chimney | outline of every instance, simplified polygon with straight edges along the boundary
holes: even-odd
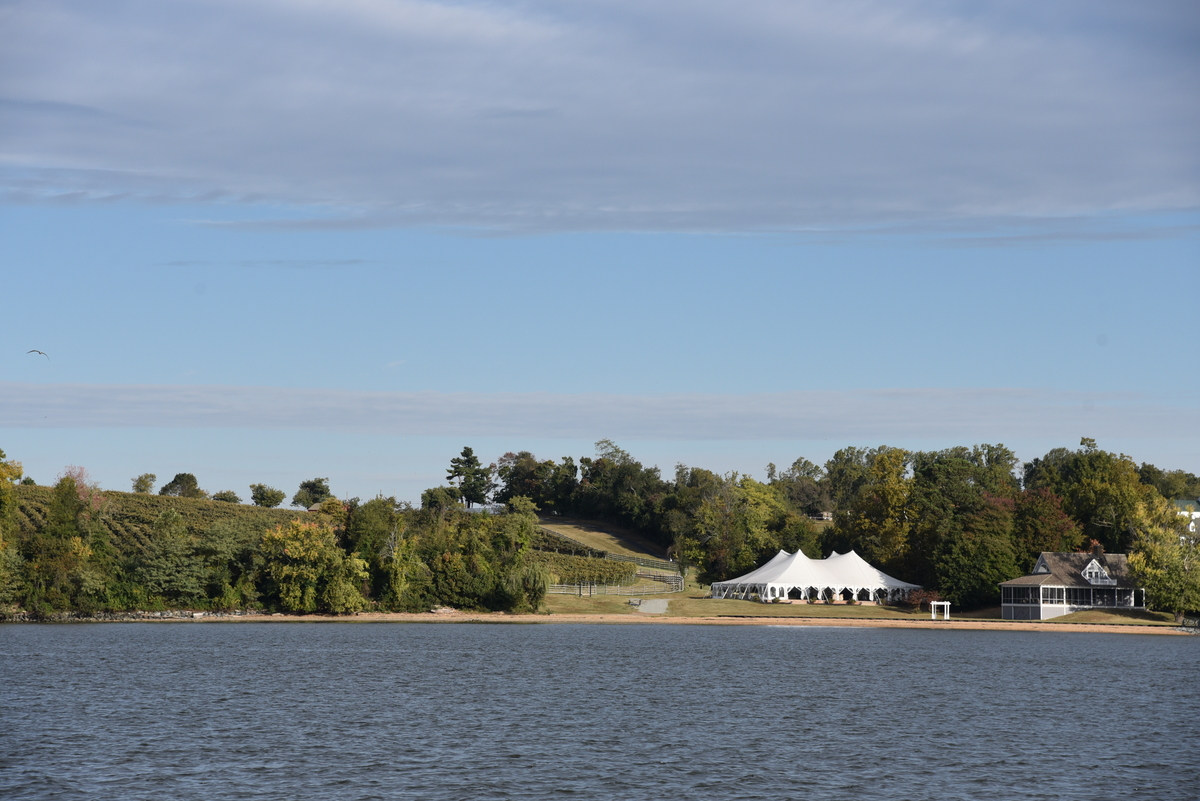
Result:
[[[1104,550],[1102,545],[1099,541],[1093,540],[1093,545],[1092,550],[1093,556],[1098,559],[1104,557]]]

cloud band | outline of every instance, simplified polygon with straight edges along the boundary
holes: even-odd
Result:
[[[231,386],[37,384],[0,382],[0,428],[172,428],[376,432],[383,435],[439,435],[677,440],[866,439],[961,438],[965,441],[1001,441],[1029,437],[1179,437],[1181,432],[1200,431],[1200,407],[1135,393],[1075,392],[1014,388],[811,391],[736,395],[682,394],[643,396],[607,394],[382,392]]]

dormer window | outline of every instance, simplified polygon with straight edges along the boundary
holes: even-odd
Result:
[[[1105,569],[1094,559],[1082,570],[1082,575],[1091,585],[1115,585],[1116,581],[1110,578]]]
[[[1051,572],[1044,558],[1040,556],[1033,570],[1033,574],[1046,574]]]

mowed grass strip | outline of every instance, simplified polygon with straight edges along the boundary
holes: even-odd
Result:
[[[603,522],[563,517],[546,516],[540,519],[541,526],[585,545],[595,550],[630,556],[635,556],[662,560],[668,558],[665,549],[652,543],[634,531]]]
[[[1046,621],[1046,623],[1135,625],[1154,625],[1175,626],[1174,616],[1169,613],[1141,610],[1110,610],[1092,609],[1073,613]]]

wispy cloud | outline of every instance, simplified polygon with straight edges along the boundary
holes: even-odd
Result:
[[[74,203],[129,198],[158,202],[267,202],[311,209],[264,225],[343,228],[430,224],[510,229],[749,230],[873,226],[932,220],[970,220],[977,230],[1003,217],[1060,217],[1200,207],[1200,17],[1193,2],[1020,2],[984,6],[893,0],[765,0],[736,4],[706,0],[502,3],[440,0],[221,0],[103,4],[77,0],[8,3],[0,36],[0,92],[6,121],[0,132],[0,197],[9,201]]]
[[[604,437],[664,440],[876,440],[960,437],[965,441],[996,441],[1055,436],[1070,442],[1079,437],[1179,437],[1200,430],[1200,405],[1134,393],[1097,393],[1028,389],[913,389],[801,392],[742,395],[684,394],[641,396],[608,394],[377,392],[232,386],[138,386],[0,383],[0,428],[156,428],[238,428],[271,430],[376,432],[382,434],[593,438]]]

